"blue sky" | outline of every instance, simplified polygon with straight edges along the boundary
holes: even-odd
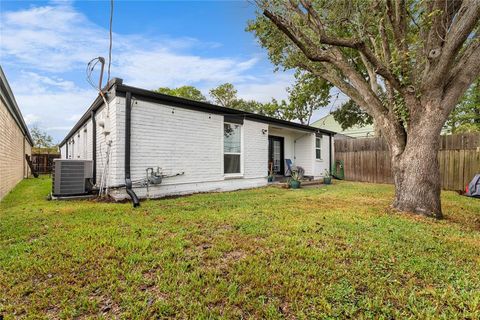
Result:
[[[112,71],[112,76],[123,78],[126,84],[151,89],[163,86],[195,85],[207,95],[209,89],[226,82],[234,83],[242,98],[266,101],[273,97],[280,99],[287,97],[285,88],[294,82],[291,72],[274,72],[274,67],[268,60],[265,50],[260,47],[251,33],[245,32],[247,21],[255,17],[255,7],[248,1],[187,2],[183,1],[168,2],[160,1],[115,1],[113,28],[114,32]],[[0,60],[24,116],[29,125],[36,125],[50,133],[59,142],[96,97],[96,93],[85,80],[85,65],[91,58],[108,55],[108,35],[109,1],[47,1],[1,1]],[[325,109],[316,114],[315,119],[329,111]]]

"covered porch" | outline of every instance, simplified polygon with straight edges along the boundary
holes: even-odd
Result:
[[[292,166],[301,166],[305,171],[305,176],[312,179],[319,175],[316,171],[316,142],[317,134],[311,131],[306,131],[298,129],[288,128],[275,125],[269,125],[268,134],[268,162],[267,169],[270,174],[273,171],[275,175],[275,181],[285,181],[290,175],[288,168],[288,163]]]

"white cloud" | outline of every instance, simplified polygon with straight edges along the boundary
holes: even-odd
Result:
[[[89,60],[95,57],[108,55],[108,33],[106,29],[92,23],[83,14],[78,12],[67,1],[40,7],[35,7],[20,11],[2,13],[2,55],[12,58],[26,66],[54,73],[59,73],[71,70],[83,70]],[[163,36],[153,39],[137,35],[128,35],[114,34],[114,41],[112,71],[115,75],[123,77],[130,84],[148,87],[162,85],[174,86],[203,81],[234,81],[241,78],[243,72],[250,69],[258,62],[257,58],[245,59],[221,58],[207,58],[182,51],[193,48],[215,48],[222,44],[211,42],[204,42],[188,37],[173,39],[167,36]]]
[[[33,7],[26,10],[2,13],[2,26],[1,30],[2,44],[2,55],[14,57],[18,63],[42,70],[54,72],[60,72],[70,69],[79,64],[83,64],[91,58],[102,53],[107,44],[106,33],[100,28],[89,22],[85,16],[77,12],[66,3],[61,5],[51,5],[39,7]]]
[[[0,13],[2,24],[0,29],[1,55],[2,64],[6,64],[18,71],[14,78],[9,78],[17,100],[29,123],[36,123],[42,128],[52,131],[56,139],[60,140],[86,110],[96,96],[96,92],[83,81],[86,64],[93,57],[108,56],[108,30],[92,22],[83,14],[75,9],[70,2],[58,0],[43,6],[36,6],[21,10]],[[194,85],[206,92],[211,88],[226,82],[232,83],[238,88],[240,98],[268,101],[273,97],[280,99],[286,99],[285,89],[292,81],[292,76],[279,74],[258,75],[257,67],[260,60],[259,56],[245,57],[233,57],[201,56],[198,49],[211,49],[221,47],[220,43],[201,41],[190,37],[174,38],[164,35],[154,37],[139,35],[114,34],[112,76],[122,77],[125,84],[151,89],[163,86],[172,87],[186,85]],[[70,80],[73,73],[81,82]]]
[[[40,116],[36,114],[32,114],[31,113],[24,115],[24,119],[25,123],[29,126],[34,125],[40,118]]]
[[[17,102],[21,108],[26,123],[30,126],[35,125],[53,135],[55,141],[60,141],[68,131],[88,108],[96,97],[97,95],[96,91],[92,89],[84,89],[77,86],[72,81],[67,81],[59,77],[49,77],[32,72],[21,72],[15,80],[10,83]]]
[[[235,82],[247,80],[249,77],[243,73],[249,69],[256,63],[256,59],[251,59],[244,61],[240,61],[229,58],[207,58],[191,55],[182,55],[163,49],[159,49],[148,52],[144,51],[135,51],[120,57],[120,61],[118,67],[118,74],[130,84],[147,88],[154,88],[162,86],[170,86],[193,85],[203,82],[210,84],[217,84],[227,82]]]
[[[285,101],[288,97],[286,90],[294,81],[294,75],[282,73],[284,74],[275,73],[267,79],[262,78],[254,82],[250,82],[240,83],[236,85],[240,97],[249,100],[256,100],[261,102],[265,102],[270,101],[273,96],[278,100],[285,99]]]
[[[67,116],[67,120],[76,122],[77,121],[81,118],[82,114],[78,113],[79,114],[74,114],[68,117]]]

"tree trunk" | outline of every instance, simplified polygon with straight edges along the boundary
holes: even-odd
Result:
[[[437,156],[438,154],[440,137],[436,130],[429,126],[425,126],[409,132],[406,145],[404,151],[399,155],[393,155],[391,159],[392,163],[392,170],[396,191],[393,207],[401,211],[410,212],[438,218],[442,218],[441,204],[440,196],[441,188],[439,165]]]

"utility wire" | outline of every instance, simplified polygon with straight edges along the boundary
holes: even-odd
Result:
[[[93,82],[92,76],[95,66],[100,62],[99,58],[92,58],[88,63],[86,69],[86,79],[87,81],[94,89],[99,90],[98,85]]]
[[[109,55],[108,64],[107,79],[107,83],[109,82],[110,78],[111,63],[112,57],[112,47],[113,39],[112,32],[113,18],[114,4],[114,0],[111,0],[110,3],[110,14],[109,33]]]

